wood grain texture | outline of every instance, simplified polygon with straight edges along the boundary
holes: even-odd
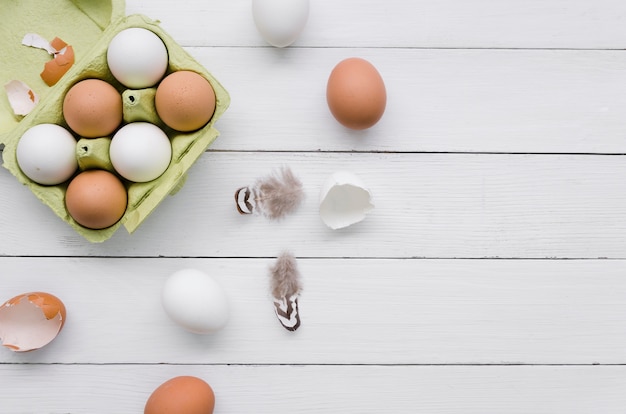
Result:
[[[215,1],[127,0],[127,14],[140,13],[159,20],[166,31],[224,84],[231,96],[232,105],[216,125],[222,135],[192,168],[183,190],[166,200],[133,236],[122,229],[106,243],[89,245],[5,171],[0,171],[0,302],[23,292],[41,290],[56,294],[67,304],[68,322],[57,339],[41,350],[20,355],[0,348],[0,414],[141,413],[147,397],[161,383],[176,375],[198,375],[213,385],[218,401],[215,414],[292,412],[296,413],[577,414],[626,412],[626,214],[626,140],[626,56],[626,3],[620,0],[445,0],[437,1],[311,0],[311,16],[300,39],[289,49],[269,48],[254,28],[249,0]],[[209,337],[187,333],[168,319],[160,304],[160,289],[169,274],[184,267],[200,268],[216,278],[229,297],[232,317],[225,329]],[[371,130],[356,132],[341,127],[329,113],[324,94],[329,73],[340,60],[351,55],[367,58],[379,69],[389,97],[384,118]],[[279,222],[237,214],[233,192],[282,165],[289,165],[304,184],[307,199],[298,211]],[[319,189],[332,172],[345,169],[358,174],[372,191],[376,208],[363,222],[339,232],[325,228],[317,213]],[[268,267],[285,248],[296,254],[303,278],[302,327],[292,334],[276,321],[269,293]]]
[[[619,0],[599,0],[592,2],[584,0],[533,0],[519,1],[467,0],[414,1],[392,0],[383,2],[374,0],[311,0],[311,9],[308,23],[294,47],[385,47],[464,48],[567,48],[622,49],[626,43],[626,29],[623,24],[624,4]],[[266,46],[254,27],[249,0],[235,0],[224,2],[197,0],[186,1],[184,6],[173,7],[169,0],[127,0],[127,13],[142,13],[162,21],[164,26],[183,46]]]
[[[288,245],[301,257],[546,258],[624,258],[626,249],[626,199],[624,189],[625,164],[620,156],[411,154],[289,153],[236,153],[209,152],[191,169],[189,178],[181,191],[163,202],[138,231],[129,236],[122,227],[112,239],[102,244],[88,244],[7,173],[0,174],[0,201],[4,207],[0,220],[3,236],[0,240],[0,251],[10,256],[113,256],[272,257]],[[306,200],[295,213],[276,223],[256,216],[241,216],[235,208],[234,193],[239,186],[247,185],[281,165],[290,165],[304,185]],[[364,221],[346,229],[333,232],[323,224],[318,213],[318,199],[321,186],[332,172],[347,169],[359,175],[372,192],[375,208]]]
[[[260,48],[188,48],[189,52],[218,78],[231,95],[231,106],[217,125],[222,134],[212,148],[223,150],[266,151],[378,151],[411,152],[622,153],[626,150],[624,135],[626,128],[626,57],[621,51],[573,50],[448,50],[341,48],[272,49]],[[388,97],[386,111],[379,123],[366,131],[352,131],[340,125],[331,115],[326,102],[326,86],[330,72],[338,62],[352,56],[359,56],[373,63],[385,81]]]
[[[607,414],[622,414],[619,408],[626,405],[624,392],[626,368],[621,366],[581,367],[529,367],[521,366],[499,367],[385,366],[189,366],[185,365],[131,366],[1,365],[0,377],[10,379],[0,390],[3,407],[19,407],[12,413],[61,413],[84,414],[119,412],[140,414],[150,393],[165,380],[178,375],[195,375],[210,383],[216,395],[215,413],[246,413],[267,414],[285,411],[287,405],[292,413],[334,412],[349,413],[440,414],[455,413],[478,414],[552,414],[557,413],[586,414],[592,412]]]
[[[2,349],[0,362],[107,364],[111,363],[296,364],[623,364],[626,360],[626,312],[623,261],[453,260],[297,259],[304,287],[299,303],[303,325],[294,334],[283,329],[274,314],[269,285],[269,268],[274,259],[218,259],[2,258],[0,264],[3,270],[2,292],[9,297],[34,290],[46,290],[62,299],[68,311],[67,325],[53,343],[38,351],[19,355]],[[199,269],[214,277],[228,295],[231,317],[223,331],[209,335],[190,334],[170,321],[162,309],[159,295],[168,275],[187,267]]]

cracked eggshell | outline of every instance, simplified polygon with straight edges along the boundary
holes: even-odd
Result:
[[[0,337],[3,346],[17,352],[25,352],[41,348],[53,340],[61,330],[66,320],[66,309],[62,301],[54,295],[43,292],[32,292],[19,295],[5,302],[0,309]]]
[[[350,172],[344,171],[339,171],[332,174],[327,180],[321,190],[320,195],[320,202],[319,213],[322,220],[327,226],[334,230],[347,227],[363,220],[368,212],[372,210],[374,206],[371,201],[371,194],[359,177]]]
[[[229,309],[227,297],[224,291],[214,278],[200,270],[188,268],[177,271],[168,277],[162,289],[162,305],[167,315],[175,322],[190,332],[198,334],[207,334],[216,332],[225,326],[229,317]]]

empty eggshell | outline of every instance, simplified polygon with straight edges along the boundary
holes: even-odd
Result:
[[[339,171],[332,174],[327,180],[320,192],[320,202],[319,213],[322,220],[327,226],[334,230],[350,226],[363,220],[368,212],[372,210],[374,206],[371,201],[371,194],[359,177],[347,171]]]
[[[61,330],[66,320],[66,310],[62,301],[55,296],[45,292],[33,292],[19,295],[5,302],[0,309],[0,337],[3,346],[17,352],[25,352],[41,348],[53,340]]]
[[[162,304],[167,315],[175,322],[190,332],[201,334],[213,333],[223,328],[227,322],[229,313],[227,299],[225,293],[213,277],[197,269],[182,269],[172,274],[166,281],[162,290]]]
[[[15,115],[21,116],[26,115],[32,111],[39,101],[39,97],[28,85],[21,81],[17,80],[12,80],[5,85],[6,96]]]

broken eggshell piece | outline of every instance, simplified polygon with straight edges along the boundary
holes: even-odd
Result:
[[[8,100],[15,115],[24,116],[28,114],[35,106],[39,101],[39,96],[24,82],[17,80],[12,80],[5,85]]]
[[[27,33],[22,40],[22,44],[26,46],[42,49],[47,51],[53,58],[53,60],[46,62],[40,76],[48,86],[54,86],[60,79],[71,67],[75,61],[75,57],[73,48],[61,39],[56,37],[50,42],[41,36],[35,33]]]
[[[17,352],[25,352],[41,348],[53,340],[61,330],[66,320],[66,309],[62,301],[55,296],[45,292],[33,292],[19,295],[5,302],[0,309],[0,337],[3,346]]]
[[[334,230],[347,227],[363,220],[368,212],[372,210],[374,206],[371,201],[371,194],[359,177],[350,172],[344,171],[339,171],[332,174],[327,180],[320,193],[320,202],[319,213],[322,220],[327,226]]]

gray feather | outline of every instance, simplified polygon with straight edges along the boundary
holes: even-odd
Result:
[[[279,219],[296,210],[304,198],[304,193],[302,183],[293,173],[288,167],[284,167],[278,171],[257,181],[254,187],[255,200],[260,213],[271,219]]]
[[[274,265],[270,267],[271,279],[271,293],[275,299],[288,299],[291,297],[300,293],[301,289],[300,275],[295,257],[290,252],[283,252],[278,256]]]

